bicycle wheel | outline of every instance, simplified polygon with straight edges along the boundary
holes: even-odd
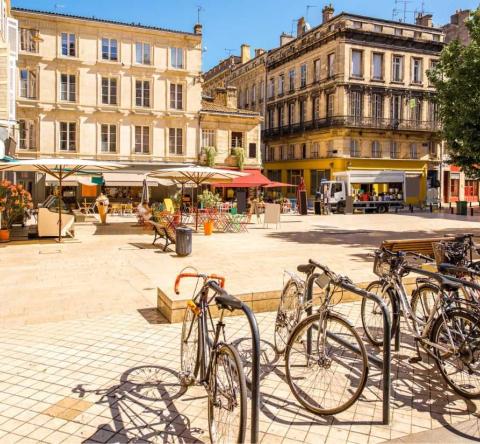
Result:
[[[187,307],[185,311],[182,329],[181,344],[181,382],[185,385],[191,385],[195,380],[198,372],[199,364],[199,348],[198,344],[199,336],[199,328],[198,317],[190,307]]]
[[[424,283],[413,291],[411,299],[411,305],[412,311],[418,320],[425,322],[427,321],[434,306],[437,297],[440,290],[438,286],[428,283]]]
[[[282,292],[275,322],[274,345],[276,353],[280,355],[284,353],[289,336],[298,321],[299,298],[302,291],[299,287],[298,283],[294,280],[290,279],[285,286]]]
[[[245,439],[247,414],[247,393],[245,376],[241,359],[236,348],[228,344],[221,344],[214,355],[214,360],[212,364],[209,381],[208,415],[210,438],[213,443],[243,443]]]
[[[454,309],[437,318],[433,326],[430,340],[447,350],[433,349],[437,365],[442,375],[455,392],[466,398],[475,398],[480,397],[480,328],[478,317],[463,309]]]
[[[327,415],[336,414],[349,408],[360,396],[366,383],[368,372],[368,361],[365,347],[360,337],[356,331],[345,319],[334,313],[325,314],[322,331],[326,333],[326,337],[319,329],[320,314],[318,313],[304,319],[296,326],[289,339],[286,350],[286,375],[288,383],[295,397],[305,408],[313,413]],[[310,347],[307,346],[310,335]]]
[[[366,298],[362,298],[361,309],[361,320],[364,331],[369,341],[374,345],[379,346],[383,345],[383,337],[384,323],[382,311],[379,305],[374,301]],[[384,301],[390,314],[392,323],[391,330],[391,337],[393,338],[398,324],[399,318],[397,306],[397,300],[393,288],[385,286],[384,282],[380,281],[375,281],[370,283],[366,290],[374,294]]]

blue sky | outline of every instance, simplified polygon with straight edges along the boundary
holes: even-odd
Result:
[[[135,22],[174,29],[191,31],[197,17],[197,5],[202,5],[201,20],[204,27],[203,45],[205,49],[203,67],[205,71],[229,54],[229,50],[238,55],[241,43],[249,43],[254,48],[269,49],[278,45],[279,36],[283,31],[291,33],[293,20],[305,15],[307,5],[316,6],[309,9],[308,20],[313,27],[321,22],[321,8],[328,2],[323,0],[133,0],[11,0],[14,6],[60,12],[130,22]],[[336,13],[343,11],[382,18],[391,19],[396,0],[332,0]],[[478,0],[423,0],[424,10],[433,14],[435,24],[439,25],[447,23],[451,14],[457,9],[471,9],[478,6]],[[413,21],[413,11],[422,9],[422,0],[412,0],[407,3],[407,21]],[[403,10],[403,5],[399,2],[397,7]]]

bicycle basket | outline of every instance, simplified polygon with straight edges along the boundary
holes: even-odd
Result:
[[[389,275],[391,270],[391,264],[386,259],[380,250],[375,253],[375,257],[373,270],[374,274],[375,274],[381,278],[385,277]]]
[[[437,265],[442,263],[446,263],[454,265],[461,266],[465,264],[467,260],[468,256],[468,245],[462,242],[439,242],[433,245],[433,247],[435,258]]]

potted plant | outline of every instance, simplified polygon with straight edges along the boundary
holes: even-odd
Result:
[[[221,197],[217,194],[215,194],[208,190],[204,190],[198,197],[198,200],[201,204],[202,208],[206,209],[210,209],[215,208],[217,204],[221,202]],[[208,235],[212,234],[213,230],[213,221],[211,218],[204,222],[204,235]]]
[[[241,147],[237,147],[234,149],[234,153],[236,157],[237,166],[241,172],[244,168],[245,158],[245,150]]]
[[[24,189],[22,185],[15,185],[8,181],[0,181],[0,241],[8,241],[10,237],[10,230],[14,222],[19,219],[22,220],[26,210],[27,209],[32,207],[32,201],[30,193]]]

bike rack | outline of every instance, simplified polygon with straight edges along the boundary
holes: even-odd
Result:
[[[248,320],[252,336],[252,366],[251,389],[251,437],[250,442],[254,444],[258,442],[259,424],[260,392],[260,336],[257,321],[251,309],[242,301],[241,308]]]
[[[383,383],[382,394],[382,404],[383,415],[382,422],[387,426],[390,422],[390,407],[391,385],[391,336],[392,322],[386,305],[383,300],[374,294],[358,288],[351,284],[342,281],[338,286],[363,298],[369,299],[377,303],[382,311],[384,328],[383,339],[383,360],[367,352],[368,359],[373,365],[382,370],[382,379]],[[307,296],[307,303],[312,301],[313,291],[313,285],[317,278],[323,274],[316,273],[311,275],[308,281]],[[356,347],[331,332],[328,336],[353,351],[359,354],[360,350]],[[308,304],[307,314],[312,315],[312,305]],[[310,344],[310,338],[308,335],[308,341]]]

